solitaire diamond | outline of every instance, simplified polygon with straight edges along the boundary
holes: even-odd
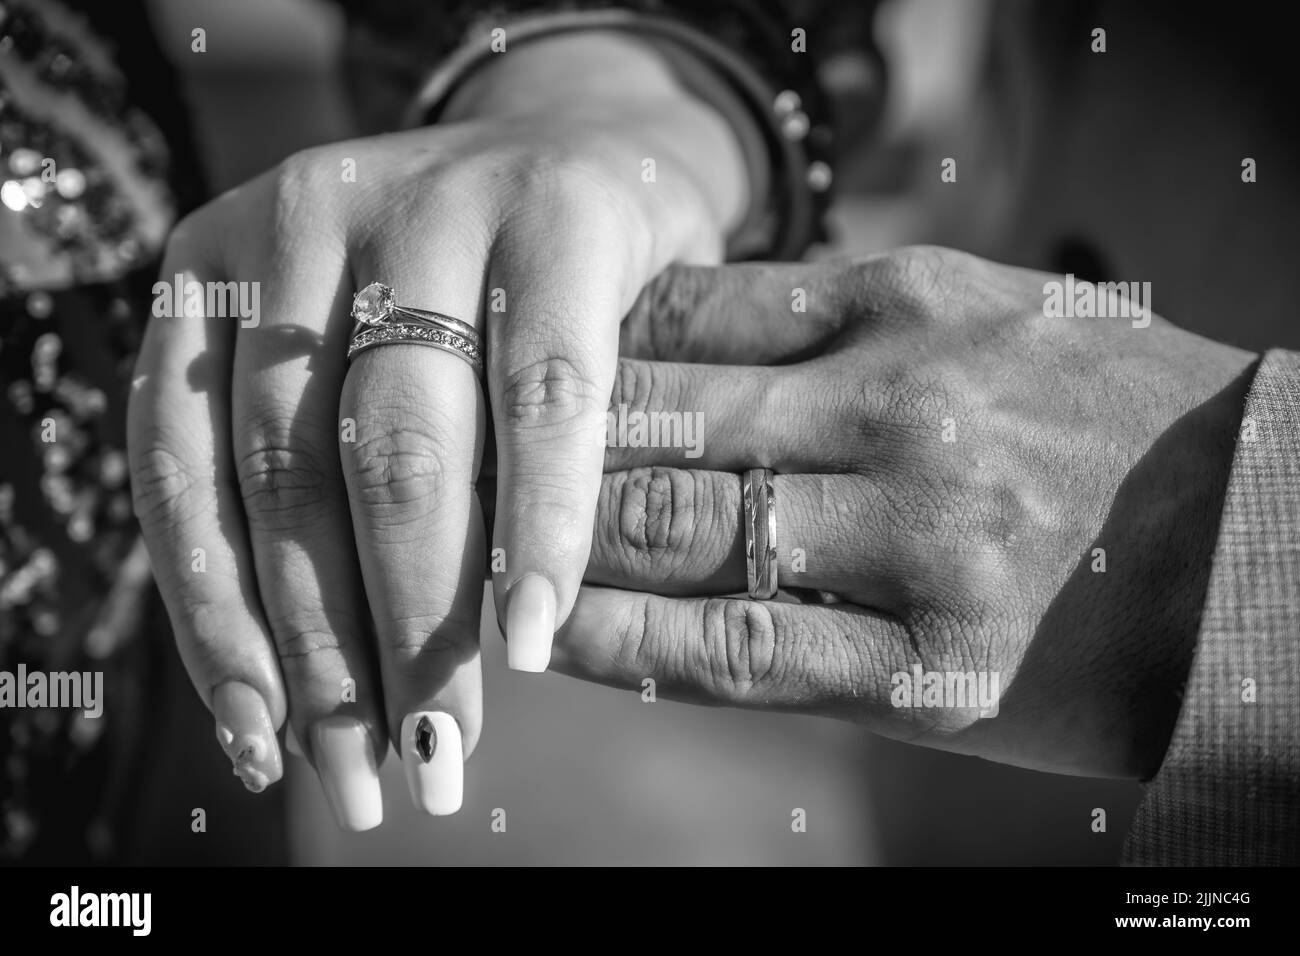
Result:
[[[368,285],[355,295],[352,310],[352,317],[357,321],[367,325],[378,326],[388,321],[395,306],[395,297],[392,288],[381,283],[376,282]]]

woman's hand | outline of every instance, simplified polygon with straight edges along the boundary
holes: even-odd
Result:
[[[615,374],[619,321],[648,279],[672,261],[717,262],[726,232],[746,203],[743,165],[723,120],[685,95],[653,53],[617,37],[586,35],[521,47],[470,87],[451,124],[316,148],[218,199],[185,220],[171,238],[162,272],[165,284],[256,283],[258,315],[207,314],[152,319],[138,365],[128,420],[134,492],[152,561],[189,674],[216,717],[218,737],[249,789],[259,790],[282,773],[276,730],[289,718],[344,827],[366,830],[382,820],[376,765],[395,740],[417,805],[434,814],[454,812],[461,803],[462,762],[479,740],[482,704],[477,639],[486,547],[476,490],[490,400],[497,440],[496,600],[514,668],[545,670],[555,625],[569,614],[586,565],[603,455],[604,415]],[[446,313],[475,325],[487,338],[487,384],[455,355],[411,345],[384,345],[345,363],[353,292],[375,280],[395,287],[399,304]],[[654,182],[642,179],[647,158],[655,160]]]
[[[624,354],[611,405],[625,415],[668,412],[702,416],[700,458],[686,458],[682,448],[618,448],[607,456],[589,582],[556,642],[556,669],[640,690],[652,678],[660,694],[705,702],[833,715],[861,721],[889,736],[1049,771],[1135,777],[1155,772],[1171,732],[1195,639],[1252,356],[1151,319],[1045,318],[1048,277],[940,249],[910,249],[851,264],[672,269],[646,292],[624,326]],[[780,584],[801,591],[805,604],[715,596],[746,591],[740,471],[774,468]]]

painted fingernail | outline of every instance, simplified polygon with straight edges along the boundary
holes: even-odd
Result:
[[[521,578],[510,590],[507,597],[506,630],[508,666],[514,670],[538,673],[545,671],[549,663],[556,619],[556,598],[553,586],[544,575],[532,574]]]
[[[313,726],[313,749],[320,778],[328,800],[341,827],[346,830],[363,831],[377,827],[383,820],[382,796],[373,747],[365,726],[358,720],[344,716],[322,718]]]
[[[281,756],[274,728],[265,702],[257,691],[242,682],[231,681],[218,686],[213,692],[212,705],[216,723],[215,727],[217,739],[232,763],[234,775],[238,776],[248,790],[258,793],[281,778],[283,770]]]
[[[300,758],[305,758],[305,753],[298,739],[291,723],[286,722],[285,729],[285,749],[291,754]]]
[[[463,791],[463,754],[461,734],[455,718],[444,712],[419,712],[406,715],[401,728],[401,756],[411,796],[415,805],[429,814],[437,816],[454,814],[461,808]]]

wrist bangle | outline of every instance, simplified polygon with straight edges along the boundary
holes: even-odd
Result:
[[[767,196],[751,196],[750,212],[728,242],[728,258],[798,258],[810,244],[825,237],[821,218],[829,201],[832,178],[829,155],[831,142],[829,125],[814,122],[804,97],[794,89],[775,90],[744,58],[702,31],[676,19],[620,9],[558,11],[508,20],[508,41],[514,46],[563,33],[593,30],[616,30],[689,52],[727,86],[729,103],[742,102],[763,135],[771,177]],[[407,126],[435,123],[446,104],[467,78],[497,55],[491,47],[492,30],[503,26],[499,16],[467,34],[475,39],[462,43],[432,72],[406,115]],[[728,110],[711,98],[705,98],[728,115]]]

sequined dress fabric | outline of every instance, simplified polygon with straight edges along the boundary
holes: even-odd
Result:
[[[0,15],[0,671],[103,672],[105,695],[121,703],[96,720],[72,709],[7,707],[0,714],[0,859],[38,858],[57,844],[63,859],[112,857],[115,839],[114,815],[126,810],[129,772],[148,700],[150,671],[140,625],[151,588],[132,513],[124,444],[126,391],[165,236],[180,209],[192,203],[198,189],[182,113],[141,4],[2,0]]]

